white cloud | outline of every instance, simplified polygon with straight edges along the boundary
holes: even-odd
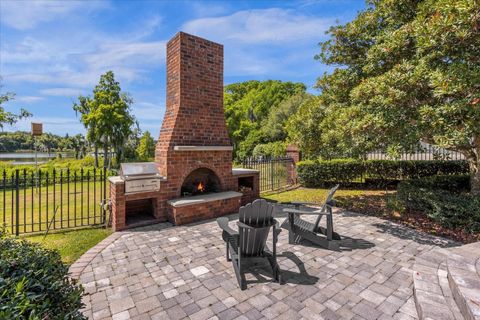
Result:
[[[68,25],[75,30],[75,37],[70,37],[68,32],[63,32],[60,37],[53,37],[44,34],[40,35],[32,32],[16,41],[4,41],[0,49],[0,66],[6,82],[25,82],[47,84],[55,86],[63,86],[83,88],[90,88],[97,83],[101,74],[113,69],[118,80],[129,82],[143,77],[152,68],[163,66],[165,59],[165,41],[147,41],[143,39],[155,32],[162,20],[157,14],[144,20],[126,34],[104,34],[95,30],[89,24],[85,27]]]
[[[65,17],[67,15],[75,11],[82,9],[82,14],[86,14],[89,10],[108,7],[108,1],[76,1],[72,0],[66,1],[45,0],[17,1],[12,0],[8,1],[4,0],[0,2],[1,11],[1,23],[13,28],[20,30],[32,29],[42,22],[46,22]]]
[[[138,102],[140,103],[135,103],[132,107],[133,114],[134,114],[137,119],[142,120],[162,120],[165,110],[165,106],[154,104],[156,103],[144,102]],[[159,126],[161,125],[160,121],[157,125]]]
[[[46,89],[40,90],[40,93],[44,95],[51,96],[57,96],[76,97],[80,95],[81,95],[83,90],[78,88],[48,88],[50,89]]]
[[[153,42],[122,42],[108,43],[101,45],[97,53],[86,55],[82,58],[90,69],[99,69],[110,68],[118,66],[134,66],[155,65],[159,65],[165,61],[165,41],[155,41]]]
[[[19,96],[15,97],[15,100],[19,102],[26,103],[32,103],[40,101],[44,99],[44,97],[36,96]]]
[[[298,72],[298,61],[292,61],[289,56],[301,53],[305,62],[308,58],[313,62],[313,56],[312,52],[316,52],[318,41],[325,37],[325,32],[334,21],[332,17],[311,16],[292,9],[268,8],[270,9],[243,10],[219,17],[202,18],[186,22],[181,30],[224,44],[225,56],[225,76],[234,76],[270,77],[273,73],[277,76],[283,76],[287,77]],[[304,58],[306,51],[310,55]]]
[[[227,16],[208,18],[202,18],[190,21],[183,25],[183,31],[201,36],[221,42],[264,43],[269,43],[298,42],[307,39],[318,39],[323,36],[325,32],[332,23],[333,19],[328,19],[298,14],[293,10],[274,8],[269,9],[247,10],[239,11]]]

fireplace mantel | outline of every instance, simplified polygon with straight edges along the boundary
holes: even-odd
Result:
[[[234,147],[230,146],[174,146],[174,150],[177,151],[232,151]]]

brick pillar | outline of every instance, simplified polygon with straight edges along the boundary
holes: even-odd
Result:
[[[113,231],[119,231],[125,229],[126,223],[126,208],[125,189],[125,185],[123,181],[117,177],[110,177],[110,198],[111,202],[112,228]]]
[[[288,173],[292,182],[295,184],[298,182],[296,168],[296,164],[301,160],[300,151],[296,145],[294,144],[289,144],[287,147],[286,151],[286,155],[287,157],[292,159],[293,161],[292,163],[288,165],[287,170]]]

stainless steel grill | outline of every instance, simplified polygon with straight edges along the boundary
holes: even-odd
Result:
[[[141,163],[122,163],[120,170],[120,176],[125,182],[125,194],[129,194],[133,193],[159,191],[160,189],[160,181],[165,180],[165,177],[161,176],[157,168],[157,165],[153,162],[143,162]]]

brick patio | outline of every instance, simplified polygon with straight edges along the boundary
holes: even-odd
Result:
[[[211,221],[175,227],[168,223],[164,223],[115,233],[91,250],[72,267],[71,271],[78,276],[86,289],[85,304],[85,314],[91,319],[210,319],[417,319],[417,314],[412,295],[412,267],[417,256],[439,246],[455,246],[453,242],[423,234],[381,219],[347,212],[339,212],[333,216],[337,232],[349,238],[345,242],[350,249],[339,252],[328,251],[306,244],[289,246],[285,229],[280,235],[278,249],[280,253],[279,262],[282,270],[283,284],[270,282],[270,271],[268,266],[260,261],[246,276],[250,282],[246,291],[239,290],[231,263],[225,260],[225,245],[215,221]],[[279,214],[278,220],[282,222],[284,218]]]

